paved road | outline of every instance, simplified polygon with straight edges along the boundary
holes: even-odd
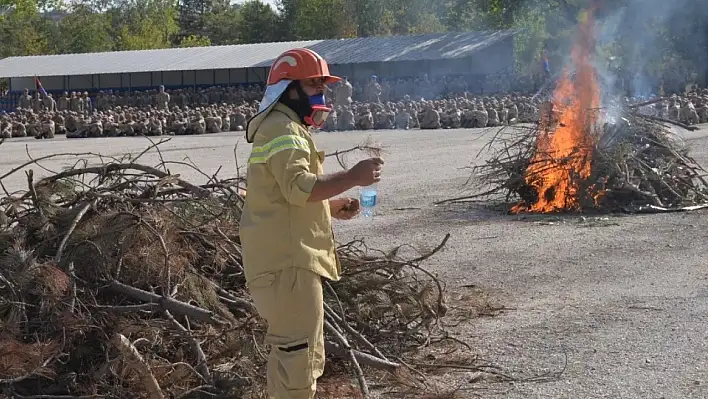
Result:
[[[463,285],[474,285],[510,309],[496,317],[478,318],[454,331],[471,344],[475,352],[517,376],[530,377],[567,366],[561,378],[552,382],[478,383],[460,397],[513,398],[708,398],[708,274],[706,253],[708,236],[707,212],[640,216],[616,216],[606,220],[582,219],[572,216],[557,220],[498,215],[469,206],[432,206],[433,201],[459,196],[469,175],[467,168],[490,135],[479,130],[347,132],[317,135],[317,142],[326,152],[352,147],[371,137],[386,146],[385,180],[379,186],[381,204],[373,221],[359,219],[334,226],[341,242],[359,236],[381,249],[404,243],[431,247],[448,232],[453,235],[446,250],[431,260],[429,266],[440,273],[454,292],[467,293]],[[241,162],[247,159],[248,146],[239,134],[227,133],[215,135],[177,137],[161,146],[164,158],[182,162],[187,156],[210,175],[223,166],[224,177],[235,173],[234,146]],[[97,152],[114,155],[140,151],[149,144],[144,138],[72,140],[60,138],[51,141],[11,140],[0,146],[2,171],[27,159],[26,146],[34,157],[60,152]],[[693,142],[696,159],[708,166],[708,129],[684,135]],[[42,165],[54,170],[73,163],[78,157],[69,155]],[[175,165],[174,171],[195,182],[201,181],[197,172]],[[27,183],[23,173],[4,183],[17,189]],[[329,158],[327,169],[337,170],[336,162]],[[157,162],[158,156],[150,153],[144,161]],[[463,375],[449,376],[457,382]]]

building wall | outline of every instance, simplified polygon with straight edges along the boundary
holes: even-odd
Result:
[[[34,90],[35,86],[34,78],[22,77],[24,78],[9,78],[9,85],[10,91],[22,91],[26,88]]]
[[[477,74],[493,75],[500,74],[510,74],[514,73],[515,63],[513,36],[494,45],[482,50],[473,56],[468,58],[470,65],[470,70]]]
[[[330,65],[330,73],[337,76],[346,76],[350,80],[365,80],[374,74],[381,74],[381,69],[384,64],[380,63],[362,63],[358,64],[348,64]]]

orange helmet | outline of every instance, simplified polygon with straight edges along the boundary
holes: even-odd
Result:
[[[335,83],[341,80],[341,78],[330,75],[327,62],[318,54],[311,50],[303,48],[298,48],[286,51],[276,58],[270,70],[267,85],[273,85],[283,80],[299,80],[315,78],[325,78],[325,83]]]

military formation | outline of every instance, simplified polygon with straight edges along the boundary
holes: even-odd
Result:
[[[539,101],[520,95],[498,95],[486,97],[476,97],[468,94],[463,96],[434,100],[422,100],[416,101],[407,99],[393,102],[354,102],[349,105],[333,104],[333,111],[322,129],[326,131],[402,129],[437,129],[478,128],[508,125],[517,123],[534,122],[539,121]]]
[[[175,90],[169,93],[162,86],[157,90],[140,92],[136,91],[129,93],[99,92],[93,100],[87,93],[65,93],[55,101],[51,94],[44,95],[38,92],[32,97],[27,90],[18,100],[17,111],[0,115],[0,136],[4,138],[19,137],[53,138],[57,134],[65,134],[67,138],[111,137],[144,135],[148,136],[198,134],[243,130],[247,120],[257,111],[257,101],[262,95],[260,88],[256,85],[247,87],[215,87],[198,90],[191,89]]]
[[[161,87],[156,90],[124,92],[101,91],[92,98],[87,92],[65,92],[56,99],[49,93],[38,92],[31,95],[28,90],[17,100],[17,110],[10,113],[0,113],[0,137],[7,138],[19,137],[52,138],[57,134],[65,134],[67,138],[179,135],[202,134],[244,130],[247,122],[257,111],[263,93],[259,85],[170,90]],[[470,92],[464,80],[457,78],[430,80],[425,75],[419,78],[381,81],[374,75],[366,82],[353,84],[346,79],[331,88],[328,99],[333,110],[321,131],[405,129],[433,129],[478,128],[537,122],[544,107],[540,98],[519,94],[475,95]],[[708,89],[700,89],[683,96],[675,95],[668,100],[642,107],[642,112],[686,124],[708,123]]]
[[[708,123],[708,89],[694,89],[694,90],[682,96],[674,95],[660,102],[655,103],[640,107],[640,112],[644,114],[658,117],[687,125],[693,125],[697,124]]]

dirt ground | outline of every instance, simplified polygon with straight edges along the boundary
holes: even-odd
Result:
[[[445,250],[430,260],[427,265],[442,276],[451,290],[463,294],[481,290],[507,309],[495,317],[481,317],[453,330],[458,338],[470,344],[476,354],[499,366],[503,372],[520,379],[513,383],[482,381],[465,385],[466,373],[449,376],[449,384],[464,384],[459,397],[516,398],[708,398],[708,259],[708,212],[632,216],[547,218],[500,215],[468,205],[433,206],[434,201],[460,196],[470,173],[466,168],[487,141],[489,133],[478,130],[437,130],[322,133],[315,140],[326,152],[353,147],[370,136],[386,147],[384,179],[379,185],[380,205],[373,220],[358,219],[334,225],[340,242],[363,236],[374,247],[383,249],[406,243],[431,249],[448,233],[453,234]],[[163,158],[174,161],[194,161],[206,174],[213,174],[221,167],[222,177],[235,174],[234,144],[240,161],[246,162],[249,146],[239,133],[225,133],[216,135],[176,137],[160,147]],[[28,159],[27,150],[33,157],[62,152],[98,152],[107,156],[142,151],[150,143],[140,138],[114,138],[75,140],[59,138],[51,141],[9,140],[0,146],[0,174]],[[703,164],[708,166],[708,126],[700,131],[682,133],[694,146],[693,155]],[[44,167],[55,170],[74,163],[77,156],[67,156],[41,163]],[[184,166],[174,165],[173,171],[196,183],[206,179]],[[564,370],[559,378],[544,382],[522,382],[527,378]],[[4,182],[8,189],[21,188],[27,183],[23,173]],[[142,163],[157,163],[158,156],[150,153]],[[338,170],[335,159],[327,160],[329,171]],[[46,173],[35,167],[37,175]]]

